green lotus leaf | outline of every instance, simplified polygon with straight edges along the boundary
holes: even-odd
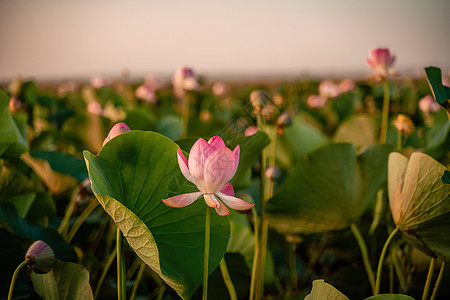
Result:
[[[379,295],[369,297],[364,300],[413,300],[415,299],[410,296],[401,294],[381,294]]]
[[[450,106],[448,102],[450,99],[450,87],[444,86],[442,83],[442,76],[440,68],[430,66],[430,67],[425,68],[425,71],[427,78],[429,84],[433,93],[435,100],[441,105],[448,110]]]
[[[266,209],[269,216],[269,225],[282,233],[288,234],[301,233],[316,233],[342,229],[357,221],[375,198],[378,189],[384,185],[387,177],[387,159],[392,147],[384,145],[373,145],[357,156],[355,146],[348,144],[332,144],[300,159],[286,179],[274,193],[273,197],[268,203]]]
[[[348,298],[338,290],[331,285],[327,283],[322,279],[318,279],[320,280],[314,280],[312,284],[313,286],[310,294],[309,294],[303,299],[308,300],[349,300],[349,298]]]
[[[84,155],[93,191],[101,205],[112,218],[138,256],[148,265],[184,299],[190,298],[202,281],[203,267],[204,227],[206,206],[203,200],[196,201],[192,205],[182,208],[167,207],[161,200],[176,194],[192,192],[195,187],[183,177],[178,165],[176,153],[178,146],[171,140],[157,133],[152,132],[130,131],[116,137],[107,143],[97,156],[85,151]],[[229,218],[220,217],[213,211],[211,221],[211,239],[209,272],[211,273],[218,265],[226,250],[230,232]]]
[[[410,159],[398,153],[391,153],[389,157],[388,170],[388,184],[389,198],[392,215],[397,226],[401,231],[406,240],[430,256],[450,256],[450,185],[443,184],[442,179],[446,168],[428,155],[420,153],[413,153]]]
[[[372,145],[377,143],[377,138],[379,127],[378,123],[375,117],[368,115],[360,114],[362,115],[356,115],[348,119],[341,123],[336,132],[332,140],[337,143],[351,143],[358,147],[363,146],[367,146]]]
[[[92,289],[89,282],[90,275],[88,270],[79,264],[68,262],[64,262],[56,260],[55,265],[50,272],[43,274],[30,273],[30,277],[35,291],[43,300],[52,300],[56,299],[65,300],[69,299],[74,300],[85,300],[94,299]]]

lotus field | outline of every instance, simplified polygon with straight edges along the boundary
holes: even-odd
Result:
[[[395,71],[395,57],[387,48],[371,50],[367,60],[367,77],[357,80],[338,78],[323,80],[302,79],[287,81],[210,81],[186,66],[178,69],[170,80],[151,77],[136,82],[128,78],[111,81],[96,76],[89,82],[68,82],[48,85],[18,78],[0,88],[0,299],[7,299],[304,299],[450,299],[450,273],[446,267],[450,254],[450,146],[450,77],[437,66],[424,66],[423,77],[411,79]]]

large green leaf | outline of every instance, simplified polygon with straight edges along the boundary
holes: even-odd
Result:
[[[442,83],[442,76],[440,68],[430,66],[430,67],[425,68],[426,76],[433,93],[435,100],[447,110],[450,106],[448,102],[450,99],[450,87],[444,86]]]
[[[313,281],[313,286],[310,294],[308,294],[305,298],[305,300],[348,300],[348,298],[338,290],[331,285],[327,283],[322,279],[318,279]]]
[[[354,146],[350,144],[332,144],[300,159],[286,179],[275,192],[273,197],[268,203],[266,208],[269,215],[269,225],[283,233],[306,233],[325,232],[333,230],[343,229],[359,219],[376,196],[377,190],[385,183],[387,174],[387,157],[392,147],[381,145],[374,145],[369,147],[358,156]]]
[[[15,155],[28,151],[28,145],[26,139],[26,134],[24,134],[24,124],[26,125],[26,115],[20,115],[15,118],[12,117],[9,111],[9,103],[10,99],[4,92],[0,90],[0,156],[6,151],[8,150],[8,154]]]
[[[333,138],[333,142],[340,142],[351,143],[358,147],[372,145],[376,143],[376,138],[378,131],[378,123],[375,117],[369,115],[359,114],[361,115],[356,115],[341,123],[336,132]]]
[[[50,272],[43,274],[30,273],[30,276],[34,289],[41,298],[45,300],[83,300],[94,299],[91,287],[89,281],[89,271],[79,264],[68,262],[63,262],[56,260],[55,265]]]
[[[413,153],[410,160],[398,153],[392,153],[389,157],[388,186],[391,211],[395,222],[397,226],[401,231],[406,240],[429,255],[434,256],[450,256],[450,186],[443,183],[441,179],[446,168],[428,155],[420,153]]]
[[[131,131],[118,136],[106,144],[97,156],[85,151],[84,155],[92,185],[92,189],[100,203],[116,223],[137,255],[166,281],[182,298],[187,299],[193,294],[202,281],[204,237],[204,228],[206,205],[202,199],[185,208],[169,208],[160,200],[173,195],[193,191],[193,185],[184,178],[179,168],[176,156],[178,146],[171,140],[157,133],[151,132]],[[220,217],[213,211],[211,222],[211,243],[209,272],[212,272],[217,266],[225,253],[230,233],[228,218]]]

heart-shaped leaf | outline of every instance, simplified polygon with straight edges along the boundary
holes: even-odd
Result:
[[[275,192],[273,198],[269,201],[266,209],[269,215],[269,224],[280,232],[289,234],[296,233],[314,233],[342,229],[357,221],[366,210],[369,205],[375,198],[378,189],[385,183],[387,174],[387,158],[392,147],[383,145],[374,145],[369,147],[358,156],[354,146],[350,144],[333,144],[322,148],[308,156],[301,158],[286,179]]]
[[[430,256],[450,256],[450,186],[443,183],[441,179],[445,172],[446,168],[428,155],[420,153],[413,153],[410,159],[398,153],[391,153],[389,157],[388,184],[390,207],[395,222],[406,240]]]
[[[161,200],[175,194],[192,192],[192,186],[182,175],[178,165],[176,153],[178,146],[171,140],[157,133],[152,132],[130,131],[116,137],[107,143],[97,156],[85,151],[84,155],[92,185],[92,189],[100,203],[116,223],[137,255],[166,281],[182,298],[188,299],[202,282],[205,214],[206,208],[204,201],[200,199],[188,207],[176,208],[167,207]],[[230,232],[229,220],[213,213],[211,220],[211,238],[209,271],[212,272],[218,265],[226,250]]]

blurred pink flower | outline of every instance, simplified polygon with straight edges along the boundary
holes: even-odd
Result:
[[[135,91],[135,96],[138,98],[143,100],[148,103],[156,103],[158,99],[157,98],[155,91],[150,86],[146,85],[143,84],[143,85],[138,86]]]
[[[319,95],[317,95],[311,94],[307,99],[307,105],[311,108],[315,109],[322,108],[327,104],[328,100],[328,99]]]
[[[215,96],[220,97],[224,97],[228,95],[229,93],[229,86],[222,82],[216,82],[212,87],[212,91]]]
[[[441,107],[440,104],[437,103],[431,95],[426,95],[426,96],[420,99],[418,105],[420,110],[426,115],[432,113],[439,111],[440,107]]]
[[[175,95],[178,97],[183,97],[186,91],[195,91],[200,89],[200,85],[197,77],[192,69],[187,67],[180,67],[175,73],[172,80]]]
[[[191,149],[188,160],[179,148],[177,152],[178,162],[182,173],[186,179],[195,184],[199,191],[175,196],[167,199],[162,200],[167,206],[174,207],[184,207],[189,205],[203,196],[207,205],[215,209],[218,215],[223,216],[230,214],[228,208],[222,203],[224,202],[231,208],[237,210],[245,210],[255,206],[235,197],[232,185],[228,181],[232,179],[236,172],[239,161],[240,149],[238,145],[233,151],[226,147],[221,137],[215,135],[207,143],[203,138],[198,139]]]
[[[369,58],[365,60],[367,62],[369,66],[373,68],[377,74],[384,76],[384,77],[388,75],[394,75],[395,73],[389,67],[393,64],[395,60],[395,56],[391,54],[389,49],[385,48],[375,48],[369,52]]]
[[[244,134],[246,136],[250,136],[256,134],[258,130],[257,126],[250,126],[246,128]]]
[[[319,85],[319,94],[321,97],[328,98],[332,98],[336,97],[340,95],[340,90],[339,86],[334,83],[333,81],[329,80],[323,80]]]
[[[90,80],[91,87],[95,89],[101,88],[107,86],[111,84],[109,80],[103,77],[99,76],[93,76]]]
[[[117,124],[113,126],[108,135],[105,139],[103,143],[103,146],[112,139],[117,136],[123,133],[130,131],[130,128],[124,123],[117,123]]]
[[[164,85],[162,81],[159,79],[155,77],[149,77],[147,78],[146,78],[143,85],[144,85],[150,88],[154,91],[156,91],[162,89],[163,85]]]
[[[22,102],[16,96],[12,96],[9,102],[9,106],[8,106],[10,113],[14,114],[22,108]]]
[[[356,86],[354,81],[351,79],[344,79],[339,83],[339,87],[340,93],[344,93],[349,92],[354,90]]]
[[[87,109],[88,113],[89,113],[100,116],[103,115],[103,110],[101,105],[98,101],[94,100],[87,104]]]

